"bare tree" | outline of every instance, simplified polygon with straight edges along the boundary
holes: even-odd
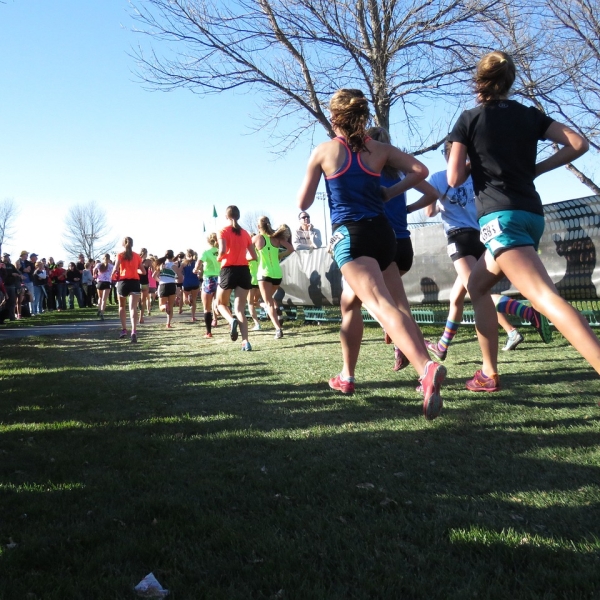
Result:
[[[12,237],[13,233],[14,222],[20,212],[17,205],[12,198],[7,198],[0,202],[0,254],[2,250],[2,245]]]
[[[93,202],[83,205],[76,205],[71,208],[65,220],[65,230],[63,241],[63,247],[69,255],[76,256],[82,252],[86,258],[97,258],[104,254],[113,251],[118,239],[109,237],[111,232],[106,220],[105,212]]]
[[[240,223],[241,227],[245,229],[249,232],[257,233],[258,231],[257,225],[259,217],[266,216],[271,220],[271,216],[268,212],[256,210],[251,210],[242,212]],[[277,225],[272,223],[272,224],[275,229]]]
[[[241,88],[261,93],[263,117],[256,128],[268,127],[275,147],[285,150],[293,146],[301,136],[319,125],[333,135],[327,115],[327,102],[333,91],[341,87],[357,87],[363,90],[372,103],[375,123],[390,129],[392,108],[397,122],[402,122],[405,130],[404,145],[419,153],[438,146],[447,129],[447,122],[423,122],[423,109],[439,102],[458,104],[468,90],[466,83],[472,63],[471,57],[479,54],[482,43],[482,30],[476,26],[484,18],[492,16],[507,0],[344,0],[232,0],[226,3],[209,0],[138,0],[134,16],[141,24],[141,31],[163,45],[159,54],[154,46],[149,52],[140,47],[134,53],[142,80],[152,89],[190,88],[197,93],[210,94]]]

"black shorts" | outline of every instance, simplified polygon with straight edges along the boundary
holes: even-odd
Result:
[[[101,281],[97,282],[97,290],[101,290],[110,289],[111,287],[111,283],[106,281]]]
[[[176,283],[176,287],[178,288],[182,288],[183,287],[183,283],[178,283],[180,282]]]
[[[141,294],[141,287],[139,279],[125,279],[123,280],[119,280],[117,284],[117,294],[122,297],[127,297],[131,294]]]
[[[330,244],[330,250],[333,254],[334,258],[340,269],[348,262],[364,256],[374,258],[377,262],[382,272],[391,264],[394,259],[396,251],[396,238],[392,228],[385,216],[380,216],[374,218],[334,225],[334,232]]]
[[[413,264],[414,252],[410,236],[405,238],[396,238],[396,252],[394,260],[401,272],[409,272]]]
[[[251,284],[251,289],[259,289],[259,288],[258,284],[254,285],[256,284]]]
[[[195,285],[193,286],[185,286],[183,287],[183,291],[188,292],[196,290],[199,290],[200,286],[201,285]]]
[[[250,290],[252,286],[251,281],[252,280],[249,268],[246,264],[246,266],[237,266],[223,267],[220,272],[219,279],[219,286],[223,289],[234,289],[238,287],[246,290]]]
[[[177,288],[176,283],[160,283],[158,289],[158,294],[160,298],[172,296],[176,296]]]
[[[261,281],[270,283],[273,285],[277,286],[281,284],[282,280],[282,278],[263,277],[258,280]]]
[[[472,256],[478,259],[485,253],[485,247],[480,240],[480,231],[472,228],[461,228],[450,231],[448,235],[448,240],[447,253],[453,262],[461,258]]]

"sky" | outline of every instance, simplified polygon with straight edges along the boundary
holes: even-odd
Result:
[[[282,157],[272,154],[265,133],[252,133],[253,118],[261,114],[260,96],[250,93],[230,92],[204,98],[187,90],[147,91],[136,76],[132,48],[147,41],[135,32],[127,0],[6,0],[0,7],[0,193],[0,200],[12,198],[20,209],[12,237],[2,245],[15,261],[22,250],[69,261],[61,242],[70,207],[94,201],[104,210],[114,238],[133,237],[135,250],[143,246],[153,253],[204,248],[206,234],[224,226],[224,208],[233,203],[242,211],[263,212],[270,216],[274,227],[285,222],[294,229],[298,224],[296,197],[313,144],[327,140],[324,129]],[[563,168],[535,182],[545,204],[592,194]],[[310,211],[314,226],[331,233],[329,222],[324,223],[324,202],[317,201]],[[420,157],[432,173],[443,169],[445,164],[439,151]],[[212,219],[214,205],[219,218]]]

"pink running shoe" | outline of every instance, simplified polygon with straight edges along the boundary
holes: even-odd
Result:
[[[478,392],[495,392],[500,390],[500,385],[498,373],[493,374],[489,377],[485,375],[482,370],[477,370],[473,378],[473,379],[466,381],[466,388],[471,391]]]
[[[441,351],[437,342],[426,341],[426,346],[429,351],[440,360],[443,361],[446,359],[447,353],[447,348],[445,351]]]
[[[335,390],[340,391],[344,394],[353,394],[355,390],[354,381],[354,377],[349,380],[343,379],[340,373],[333,378],[329,380],[329,384],[330,388]]]
[[[428,420],[434,420],[440,413],[443,406],[443,401],[440,392],[440,388],[446,376],[447,371],[446,367],[433,361],[429,361],[426,366],[424,375],[420,379],[421,386],[424,394],[423,409],[424,416]]]
[[[395,362],[393,368],[394,371],[404,370],[403,369],[410,365],[410,363],[406,356],[397,348],[395,348]]]

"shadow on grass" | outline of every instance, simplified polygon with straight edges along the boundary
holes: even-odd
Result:
[[[342,397],[321,384],[293,384],[283,379],[276,364],[237,353],[208,368],[202,363],[215,355],[215,346],[187,347],[184,361],[171,355],[165,339],[155,339],[155,346],[94,339],[39,341],[2,348],[2,355],[12,366],[41,365],[3,378],[0,449],[0,496],[3,508],[0,524],[0,598],[130,598],[133,586],[151,570],[176,598],[573,598],[594,598],[600,584],[598,416],[585,414],[579,398],[561,398],[558,411],[548,373],[532,404],[523,406],[508,389],[492,399],[450,390],[443,418],[427,424],[420,416],[420,400],[414,389],[414,375],[369,382],[352,398]]]

